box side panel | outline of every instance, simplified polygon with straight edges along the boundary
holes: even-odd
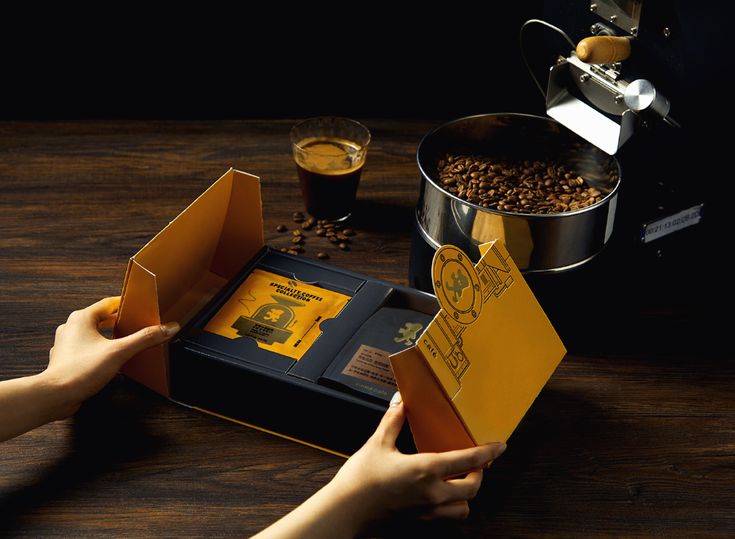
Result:
[[[565,354],[564,346],[521,274],[501,242],[495,242],[477,265],[478,272],[490,283],[480,317],[462,335],[464,352],[470,363],[461,380],[461,389],[453,401],[477,443],[506,442],[550,377]]]
[[[416,447],[422,452],[437,452],[472,447],[476,444],[465,428],[454,407],[419,351],[414,347],[391,357],[391,366],[404,403]]]
[[[158,308],[156,277],[136,262],[131,260],[126,277],[125,293],[122,300],[114,333],[116,337],[126,336],[148,326],[160,324],[161,320]],[[163,346],[156,346],[138,354],[127,362],[122,369],[123,373],[159,393],[168,396],[169,392],[166,355]]]
[[[232,171],[214,184],[134,256],[135,260],[158,278],[159,311],[164,314],[176,304],[188,290],[194,286],[209,269],[219,241],[229,202],[232,182]]]
[[[191,406],[204,409],[270,431],[345,455],[355,453],[373,433],[384,413],[384,408],[291,376],[226,363],[211,355],[179,342],[172,344],[171,375],[174,399]],[[410,451],[414,448],[408,432],[404,432],[400,440],[401,450]]]
[[[225,279],[231,279],[264,245],[264,239],[260,183],[258,177],[236,170],[232,170],[232,185],[231,194],[220,236],[211,265],[211,270],[218,275]]]

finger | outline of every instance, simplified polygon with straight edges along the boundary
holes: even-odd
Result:
[[[506,448],[505,444],[496,442],[471,448],[449,451],[441,453],[437,453],[434,457],[443,473],[443,477],[448,477],[472,470],[482,468],[490,462],[500,456]]]
[[[447,480],[444,482],[443,493],[447,502],[465,501],[472,499],[476,496],[482,483],[483,473],[481,469],[469,472],[465,477],[461,478]]]
[[[174,322],[170,322],[166,324],[150,326],[142,329],[130,335],[112,341],[115,345],[121,358],[126,360],[140,352],[154,346],[162,344],[176,334],[180,328],[178,323]]]
[[[397,391],[374,434],[382,445],[390,447],[395,447],[396,440],[403,427],[405,420],[405,410],[400,395]]]
[[[114,296],[105,298],[85,308],[81,312],[90,317],[98,325],[103,322],[116,315],[120,304],[120,296]]]
[[[465,501],[463,502],[456,502],[434,506],[423,513],[418,517],[423,520],[446,519],[462,520],[467,518],[469,514],[469,504]]]
[[[115,297],[105,298],[109,300],[117,301],[117,306],[113,310],[108,313],[107,317],[101,320],[98,320],[98,329],[110,328],[114,327],[119,311],[121,299],[120,295]]]

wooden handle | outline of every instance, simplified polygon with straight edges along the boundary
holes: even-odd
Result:
[[[579,42],[576,48],[576,54],[578,58],[584,62],[592,64],[609,64],[627,59],[630,55],[631,50],[630,39],[626,37],[599,36],[585,38]]]

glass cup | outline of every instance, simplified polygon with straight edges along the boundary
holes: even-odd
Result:
[[[290,134],[293,152],[306,211],[315,218],[339,221],[347,219],[352,213],[362,170],[371,136],[369,130],[359,122],[350,119],[337,117],[318,117],[305,120],[295,125]]]

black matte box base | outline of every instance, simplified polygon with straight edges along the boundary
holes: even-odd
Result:
[[[172,353],[176,355],[176,368],[171,371],[172,385],[177,391],[172,396],[175,400],[323,448],[347,455],[359,449],[375,430],[386,408],[377,404],[291,376],[231,364],[206,355],[203,351],[189,348],[178,342]],[[403,452],[416,452],[409,431],[404,427],[398,446]]]
[[[439,309],[433,296],[408,288],[376,280],[315,261],[300,259],[265,249],[192,320],[169,346],[169,374],[172,400],[195,407],[290,438],[344,455],[352,454],[363,445],[375,430],[387,408],[387,402],[380,404],[344,390],[319,384],[318,380],[350,337],[377,309],[384,306],[403,307],[433,315]],[[322,323],[323,334],[298,362],[259,348],[248,340],[232,340],[207,332],[202,329],[254,267],[290,274],[302,281],[316,283],[349,294],[352,298],[337,318]],[[401,451],[411,453],[416,451],[407,423],[396,444]]]

